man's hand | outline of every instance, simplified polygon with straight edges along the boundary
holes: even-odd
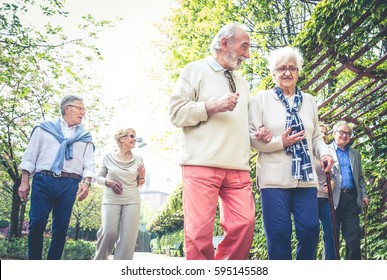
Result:
[[[28,171],[22,170],[22,174],[21,183],[18,189],[18,194],[21,200],[27,200],[29,195],[30,187],[29,178],[30,174]]]
[[[369,198],[366,197],[362,199],[362,204],[364,207],[368,207],[369,203]]]
[[[270,131],[265,127],[261,127],[255,132],[256,140],[257,142],[261,140],[266,143],[269,143],[271,141],[272,137],[272,135]]]
[[[207,115],[209,116],[219,112],[233,111],[236,106],[238,101],[239,93],[235,93],[233,94],[229,94],[225,95],[217,100],[213,102],[207,102],[205,106],[206,106]]]
[[[30,189],[30,186],[28,181],[26,182],[22,182],[19,187],[18,190],[18,194],[20,198],[20,199],[25,200],[29,199],[28,198],[29,193]]]
[[[88,196],[89,190],[89,185],[82,181],[79,186],[77,194],[78,198],[78,201],[82,201],[83,200]]]

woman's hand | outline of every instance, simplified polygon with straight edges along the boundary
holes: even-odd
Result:
[[[137,185],[139,186],[144,184],[145,182],[145,176],[146,172],[145,167],[143,163],[142,163],[138,165],[137,172],[138,170]]]
[[[292,131],[290,127],[287,129],[281,134],[283,146],[285,148],[290,146],[297,142],[302,140],[306,138],[305,131],[301,131],[297,133]]]
[[[334,164],[334,160],[332,156],[327,154],[322,156],[321,155],[320,162],[321,160],[321,165],[324,172],[329,172],[332,168]],[[325,167],[325,163],[326,161],[326,165]]]
[[[120,194],[121,194],[123,187],[122,189],[122,184],[118,182],[116,182],[112,180],[106,179],[105,181],[105,185],[113,190],[115,193]]]

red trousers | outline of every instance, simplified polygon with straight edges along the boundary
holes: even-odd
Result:
[[[252,193],[252,184],[248,171],[240,170],[234,170],[210,167],[196,166],[183,166],[183,199],[184,221],[185,244],[186,256],[187,260],[209,260],[218,259],[243,260],[248,259],[254,233],[255,217],[255,205]],[[212,243],[214,224],[218,199],[220,202],[220,223],[224,231],[224,238],[215,252]]]

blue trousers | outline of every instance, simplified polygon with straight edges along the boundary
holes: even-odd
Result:
[[[46,259],[57,260],[61,259],[67,234],[68,227],[72,212],[73,205],[75,201],[76,195],[78,189],[79,179],[65,178],[58,178],[37,172],[33,177],[31,195],[31,202],[29,216],[28,253],[28,258],[32,260],[38,260],[42,259],[43,241],[43,236],[50,212],[52,211],[52,238]]]
[[[269,188],[261,189],[262,209],[269,259],[272,260],[292,260],[291,238],[292,234],[292,214],[293,216],[296,238],[298,242],[296,250],[296,259],[303,260],[311,260],[315,259],[319,235],[318,205],[317,200],[317,189],[313,187],[309,188],[295,188],[289,189]]]
[[[327,260],[336,260],[335,249],[333,230],[332,221],[330,210],[329,199],[327,198],[318,198],[319,216],[320,222],[322,226],[323,231],[324,251],[324,259]]]

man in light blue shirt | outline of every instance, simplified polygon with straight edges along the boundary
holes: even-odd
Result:
[[[350,138],[351,140],[352,130],[346,121],[339,121],[334,127],[334,142],[330,143],[330,148],[335,151],[336,159],[333,170],[333,179],[335,183],[335,188],[333,191],[333,197],[335,209],[337,225],[337,229],[340,233],[340,228],[346,244],[346,259],[361,260],[360,242],[361,234],[359,214],[362,212],[362,206],[368,206],[369,200],[366,192],[365,183],[362,170],[360,153],[355,149],[349,146]]]

